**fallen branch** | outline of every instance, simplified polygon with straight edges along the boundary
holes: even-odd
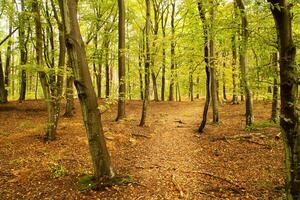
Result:
[[[172,175],[172,181],[175,187],[178,191],[180,193],[180,197],[183,198],[184,197],[184,193],[181,187],[177,181],[176,180],[175,175]]]
[[[142,137],[150,139],[152,137],[145,135],[141,134],[137,134],[133,133],[132,136],[141,137]]]
[[[218,179],[234,186],[240,189],[245,189],[241,187],[241,186],[226,178],[218,176],[214,174],[208,172],[198,171],[185,171],[185,173],[196,173],[206,175],[216,179]]]
[[[237,139],[235,140],[246,139],[251,139],[255,137],[259,137],[262,138],[267,137],[261,133],[256,133],[250,134],[246,133],[248,134],[241,134],[229,136],[215,136],[210,138],[210,140],[214,142],[214,141],[225,140],[232,140]]]

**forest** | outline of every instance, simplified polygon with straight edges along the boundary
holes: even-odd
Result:
[[[299,90],[300,36],[300,0],[74,0],[0,0],[0,199],[190,199],[279,199],[300,200],[300,165]]]

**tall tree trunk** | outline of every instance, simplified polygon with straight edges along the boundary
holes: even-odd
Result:
[[[248,74],[247,52],[248,38],[249,38],[248,23],[245,8],[243,1],[244,0],[236,0],[236,2],[241,14],[242,28],[242,38],[240,52],[240,62],[242,81],[242,85],[244,89],[245,93],[246,107],[246,126],[251,126],[253,123],[254,118],[253,115],[253,107],[252,96],[250,88],[247,74]]]
[[[214,21],[214,1],[212,0],[210,0],[210,7],[211,5],[210,12],[210,30],[209,49],[209,57],[210,65],[211,85],[211,95],[212,99],[213,119],[213,123],[218,123],[219,121],[218,102],[218,86],[216,74],[215,55],[214,35],[215,34],[213,25]]]
[[[143,46],[143,39],[141,39],[139,43],[139,61],[138,66],[139,64],[139,75],[140,91],[140,96],[141,100],[144,100],[144,96],[143,81],[142,65],[143,57],[143,50],[144,52],[143,48],[144,44]],[[143,36],[144,38],[144,33]]]
[[[300,199],[300,139],[299,116],[299,111],[297,110],[298,86],[298,78],[297,67],[295,59],[296,55],[296,47],[293,42],[292,31],[292,15],[290,11],[291,5],[285,0],[268,0],[271,4],[271,10],[276,24],[279,41],[280,61],[280,78],[281,106],[280,123],[282,131],[285,150],[286,180],[286,184],[287,200],[293,200]]]
[[[233,91],[232,104],[238,104],[237,84],[238,73],[237,70],[237,55],[236,38],[236,30],[233,30],[232,37],[231,36],[232,59],[232,77]],[[234,20],[236,20],[236,2],[234,2]]]
[[[74,76],[72,72],[72,69],[70,65],[70,62],[68,62],[68,69],[70,69],[71,70],[67,73],[66,90],[66,101],[65,112],[63,116],[68,118],[73,117],[74,103],[74,95],[73,88]]]
[[[25,100],[26,92],[26,71],[24,68],[24,66],[27,62],[27,41],[25,41],[25,25],[24,20],[26,20],[25,17],[25,9],[24,0],[21,0],[21,14],[19,14],[19,23],[20,21],[19,30],[19,39],[20,57],[20,64],[22,68],[21,71],[20,89],[19,92],[19,101],[20,103]]]
[[[52,119],[53,115],[54,115],[53,111],[53,107],[51,99],[51,89],[49,84],[47,80],[47,76],[43,69],[42,65],[43,47],[43,43],[42,26],[41,21],[40,10],[38,0],[34,0],[32,3],[32,10],[34,14],[35,18],[36,36],[36,62],[39,69],[38,74],[41,84],[43,91],[44,96],[47,107],[48,118],[47,121],[45,139],[48,140],[54,140],[55,138],[55,131],[53,131],[53,127],[54,125]]]
[[[145,61],[145,80],[144,97],[143,104],[141,121],[140,122],[140,126],[144,126],[146,121],[147,114],[149,93],[150,79],[150,64],[151,60],[150,55],[150,46],[149,42],[150,30],[151,27],[150,26],[151,21],[150,14],[150,0],[146,0],[146,23],[145,25],[146,29],[146,33],[145,38],[146,36],[145,47],[146,52]]]
[[[209,56],[209,49],[208,44],[209,46],[208,35],[208,30],[207,21],[205,16],[205,12],[202,3],[202,1],[198,1],[198,7],[200,18],[202,22],[203,28],[204,50],[204,57],[206,65],[206,97],[205,104],[203,112],[203,116],[202,121],[198,130],[199,133],[202,133],[205,127],[207,121],[207,117],[210,101],[211,97],[210,95],[211,81]]]
[[[161,23],[163,39],[162,50],[162,57],[163,55],[162,62],[162,70],[161,87],[161,100],[164,101],[165,101],[165,96],[166,78],[166,48],[165,44],[166,32],[166,28],[168,17],[168,7],[167,9],[167,13],[165,17],[164,12],[161,13]]]
[[[172,1],[171,4],[172,8],[171,21],[171,30],[172,34],[171,45],[171,75],[170,82],[169,97],[169,101],[174,101],[174,94],[175,78],[176,74],[175,76],[175,1]]]
[[[223,62],[222,75],[222,79],[223,85],[222,83],[223,87],[223,97],[224,101],[227,101],[226,88],[226,79],[225,75],[226,63],[225,61],[226,57],[224,52],[223,55],[223,60],[224,58]]]
[[[5,85],[6,87],[9,86],[9,76],[11,69],[10,70],[11,54],[12,43],[11,38],[9,41],[8,39],[7,48],[6,54],[5,71]],[[12,20],[10,16],[9,19],[9,35],[12,34]]]
[[[2,63],[2,58],[1,49],[0,51],[0,103],[7,103],[7,90],[5,88],[5,83],[3,70]]]
[[[276,123],[278,120],[279,115],[278,110],[278,102],[279,90],[278,83],[279,85],[278,77],[279,73],[278,66],[278,52],[276,52],[272,54],[272,63],[274,70],[275,73],[274,74],[273,91],[272,105],[272,109],[271,120]]]
[[[105,36],[104,41],[105,39],[104,43],[105,55],[105,70],[106,84],[106,88],[105,92],[106,94],[106,98],[109,98],[110,94],[110,74],[109,57],[109,50],[110,42],[108,36]]]
[[[74,75],[74,83],[76,87],[82,110],[83,119],[86,129],[89,145],[89,147],[93,163],[94,173],[96,181],[99,182],[105,177],[113,177],[114,175],[111,165],[110,156],[107,149],[102,126],[100,112],[98,108],[97,98],[93,86],[88,66],[84,44],[80,32],[80,30],[77,18],[77,0],[62,0],[60,3],[62,18],[65,26],[66,40],[66,44],[71,65]]]
[[[118,56],[119,76],[119,91],[118,108],[118,112],[116,121],[120,120],[124,118],[125,118],[125,101],[126,89],[125,70],[126,72],[125,63],[125,47],[126,49],[125,42],[125,9],[124,0],[118,0],[119,12],[119,52]]]

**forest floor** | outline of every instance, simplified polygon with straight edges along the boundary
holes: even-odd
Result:
[[[111,159],[116,173],[122,175],[129,175],[134,179],[132,184],[121,186],[116,186],[100,191],[80,192],[79,179],[88,174],[92,174],[92,170],[85,131],[82,120],[79,102],[75,104],[75,116],[71,118],[60,117],[57,140],[47,143],[42,140],[45,121],[47,115],[44,103],[40,101],[30,101],[20,104],[16,102],[12,102],[6,105],[0,105],[0,199],[124,199],[128,200],[141,199],[206,199],[283,199],[284,176],[283,145],[278,136],[280,131],[278,126],[268,122],[272,105],[268,102],[254,102],[254,111],[256,123],[250,130],[245,130],[244,104],[234,105],[226,104],[220,105],[220,123],[216,125],[209,122],[203,134],[199,136],[196,131],[201,119],[204,100],[200,100],[193,102],[150,102],[147,126],[143,128],[138,126],[140,118],[142,101],[130,101],[126,103],[127,119],[121,122],[115,122],[116,112],[116,105],[103,114],[102,118],[107,144],[111,154]]]

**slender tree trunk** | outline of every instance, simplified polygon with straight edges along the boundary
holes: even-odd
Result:
[[[253,123],[254,118],[253,115],[253,110],[252,93],[250,89],[249,83],[247,75],[248,74],[247,53],[247,48],[249,35],[248,28],[248,23],[244,4],[242,0],[236,0],[237,5],[241,13],[242,29],[242,37],[240,53],[240,62],[242,81],[242,85],[244,89],[245,93],[246,107],[246,126],[251,126]]]
[[[66,90],[66,101],[65,112],[63,116],[68,118],[73,117],[74,103],[74,97],[73,86],[74,78],[70,64],[68,64],[68,69],[70,69],[71,70],[67,73]]]
[[[66,34],[66,43],[71,65],[74,75],[74,83],[76,87],[82,110],[83,119],[86,129],[90,151],[93,163],[95,179],[99,182],[106,177],[113,177],[114,175],[111,165],[110,158],[106,145],[102,127],[100,112],[98,108],[97,98],[93,86],[88,66],[84,44],[80,32],[77,16],[77,0],[61,0],[60,5],[61,11],[64,22]]]
[[[213,26],[214,20],[214,1],[212,0],[210,0],[211,7],[210,10],[210,30],[209,49],[209,55],[210,65],[211,85],[211,95],[212,99],[213,119],[213,123],[218,123],[219,121],[218,102],[218,81],[216,75],[215,55],[214,35],[214,33],[215,35]]]
[[[271,120],[276,123],[277,122],[279,117],[278,108],[279,105],[278,104],[279,89],[278,84],[279,84],[278,77],[279,73],[278,66],[278,52],[276,52],[272,54],[272,64],[274,68],[274,74],[273,91],[272,108]]]
[[[104,39],[105,41],[104,40],[105,56],[105,69],[106,85],[106,98],[109,98],[110,94],[110,74],[109,57],[109,50],[110,42],[108,37],[106,35]]]
[[[0,103],[5,103],[9,102],[7,100],[7,90],[5,88],[5,83],[3,70],[2,63],[2,58],[1,49],[0,51]]]
[[[5,85],[6,87],[9,86],[9,76],[11,69],[10,70],[11,57],[11,53],[12,43],[11,39],[10,39],[7,44],[6,58],[5,67]],[[9,34],[12,34],[12,19],[10,19],[9,24]]]
[[[226,88],[226,79],[225,75],[226,63],[225,61],[226,57],[224,52],[223,55],[223,60],[224,58],[223,63],[222,75],[222,79],[223,85],[222,83],[223,87],[223,98],[226,102],[227,101]]]
[[[199,133],[203,133],[207,120],[207,116],[210,102],[211,97],[210,95],[211,81],[210,68],[209,63],[210,65],[209,58],[209,49],[208,44],[209,46],[208,35],[208,30],[207,21],[205,15],[204,9],[202,3],[202,1],[198,1],[198,7],[200,18],[202,22],[203,26],[203,30],[204,48],[204,57],[206,65],[206,97],[205,104],[203,112],[203,116],[202,121],[198,130]]]
[[[145,24],[146,30],[146,36],[145,47],[146,51],[145,62],[145,84],[143,105],[141,121],[140,122],[140,126],[144,126],[146,121],[147,114],[149,93],[150,79],[150,64],[151,60],[150,55],[150,46],[149,42],[150,30],[151,27],[150,26],[151,21],[150,14],[150,0],[146,0],[146,26]]]
[[[280,63],[280,84],[281,108],[280,121],[285,149],[286,182],[287,200],[296,200],[300,199],[300,143],[299,112],[297,108],[298,88],[298,78],[297,67],[295,59],[296,55],[296,47],[293,42],[292,31],[292,17],[290,4],[285,0],[267,0],[272,4],[271,9],[276,24],[279,41]]]
[[[168,17],[168,12],[165,17],[164,12],[162,12],[161,15],[161,19],[162,33],[163,37],[162,52],[162,57],[163,55],[162,62],[162,70],[161,87],[161,100],[164,101],[165,101],[165,96],[166,78],[166,49],[165,44],[166,32],[166,28]]]
[[[234,30],[232,34],[231,42],[232,52],[232,77],[233,91],[232,104],[238,104],[237,86],[237,77],[238,79],[237,70],[237,58],[236,35],[236,31]],[[236,4],[234,1],[234,5],[235,3],[233,10],[234,8],[234,13],[236,13]],[[236,14],[234,14],[234,20],[236,20]]]
[[[20,89],[19,92],[19,101],[20,103],[24,101],[25,101],[26,91],[26,70],[23,68],[24,66],[27,62],[27,41],[25,41],[25,25],[24,21],[25,15],[24,16],[25,9],[24,0],[21,0],[21,14],[19,14],[19,19],[20,23],[19,30],[19,39],[20,57],[20,64],[22,68],[21,71]]]
[[[175,77],[175,1],[172,1],[171,4],[172,8],[171,23],[171,30],[172,34],[171,45],[171,75],[170,82],[169,97],[169,101],[174,101],[174,95]]]
[[[125,47],[126,49],[125,42],[125,7],[124,0],[118,0],[119,12],[119,55],[118,59],[119,71],[119,91],[118,108],[118,112],[116,121],[121,120],[126,117],[125,116],[125,102],[126,88],[125,71],[126,73],[125,56]]]
[[[139,74],[140,90],[140,96],[141,100],[144,100],[144,96],[143,81],[142,66],[143,50],[143,38],[139,44],[139,64],[138,62],[139,68]]]

